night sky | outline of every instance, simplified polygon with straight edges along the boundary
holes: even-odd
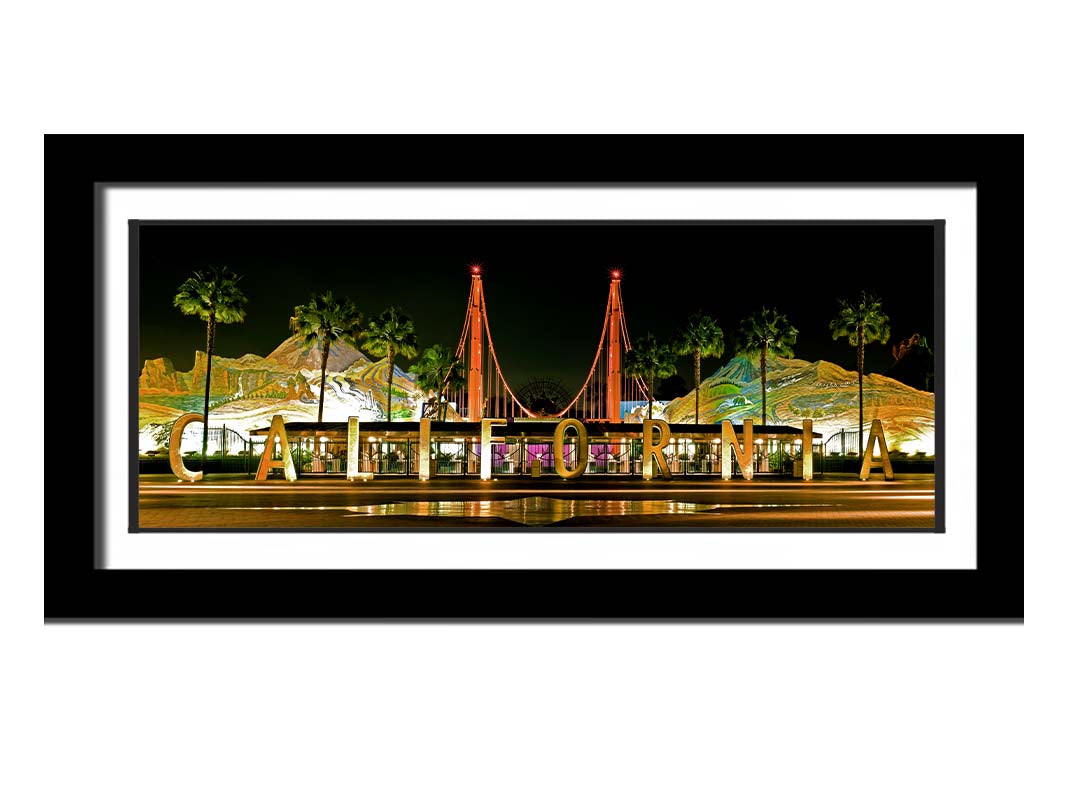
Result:
[[[506,377],[515,388],[534,378],[550,378],[576,391],[589,369],[601,331],[611,268],[621,269],[624,307],[631,339],[650,331],[667,338],[690,313],[701,310],[717,319],[727,335],[726,359],[732,355],[732,336],[739,320],[763,304],[778,307],[800,331],[794,353],[805,360],[827,359],[854,370],[855,353],[845,340],[831,341],[828,327],[840,297],[854,297],[864,288],[881,296],[891,321],[891,344],[917,331],[934,341],[934,233],[931,225],[423,225],[174,225],[143,223],[140,229],[141,360],[165,356],[180,370],[191,369],[195,349],[205,349],[205,324],[173,307],[173,297],[185,277],[208,265],[225,265],[244,277],[240,285],[249,300],[245,323],[219,326],[215,351],[220,356],[266,355],[290,335],[287,325],[294,306],[306,302],[313,292],[328,290],[351,298],[366,317],[397,304],[414,319],[420,345],[457,344],[469,291],[469,264],[481,263],[490,326]],[[883,372],[892,362],[889,344],[867,349],[868,372]],[[679,357],[679,373],[692,384],[692,360]],[[704,360],[703,376],[711,375],[721,360]]]

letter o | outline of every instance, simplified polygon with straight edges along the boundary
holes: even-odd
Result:
[[[585,472],[588,460],[588,439],[586,427],[580,420],[573,418],[568,418],[561,421],[555,429],[553,442],[555,469],[560,477],[566,479],[579,477]],[[564,435],[568,428],[574,428],[578,435],[578,449],[576,465],[573,469],[568,469],[565,464],[564,451]]]

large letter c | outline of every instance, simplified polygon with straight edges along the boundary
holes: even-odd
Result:
[[[203,422],[203,415],[199,413],[187,413],[176,420],[172,429],[169,446],[169,462],[173,473],[179,480],[193,482],[201,480],[203,475],[202,471],[192,472],[185,467],[181,454],[181,441],[185,427],[192,422]]]

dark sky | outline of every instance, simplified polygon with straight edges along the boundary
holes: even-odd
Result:
[[[376,314],[389,305],[398,305],[414,318],[420,343],[457,345],[469,290],[469,263],[482,263],[488,317],[506,377],[516,387],[533,378],[549,377],[576,391],[591,364],[602,325],[611,268],[621,268],[624,308],[632,339],[648,331],[669,337],[684,318],[698,309],[717,318],[730,340],[739,320],[763,304],[778,307],[799,330],[795,356],[808,360],[825,359],[855,369],[855,353],[844,340],[831,341],[828,328],[838,297],[853,297],[863,288],[879,294],[890,317],[893,343],[915,332],[934,337],[934,237],[931,225],[291,225],[175,225],[143,223],[140,230],[141,359],[168,356],[179,370],[192,368],[194,349],[205,349],[205,323],[180,313],[171,303],[178,287],[191,272],[212,264],[225,265],[244,277],[240,285],[249,299],[245,323],[219,327],[216,354],[233,357],[250,352],[265,356],[290,334],[286,325],[294,307],[322,289],[349,296],[366,316]],[[883,372],[892,361],[889,344],[868,349],[868,371]],[[691,359],[679,359],[679,372],[691,383]],[[708,376],[720,362],[714,359],[701,370]]]

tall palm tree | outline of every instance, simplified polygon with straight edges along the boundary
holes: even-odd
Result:
[[[863,382],[865,351],[865,345],[872,343],[887,343],[890,335],[889,318],[882,308],[882,301],[874,295],[862,290],[858,300],[839,300],[839,308],[837,316],[830,322],[831,338],[836,339],[847,336],[849,344],[857,348],[857,364],[859,391],[859,452],[864,453],[863,434]]]
[[[318,414],[318,423],[323,421],[324,400],[326,392],[326,373],[330,347],[333,342],[344,341],[354,345],[358,336],[361,317],[353,302],[347,298],[336,299],[331,291],[313,295],[307,304],[296,306],[290,321],[290,330],[303,337],[305,346],[310,347],[316,345],[321,349],[321,381]]]
[[[748,358],[759,356],[761,372],[762,426],[767,424],[766,394],[766,364],[768,356],[791,358],[798,333],[797,329],[790,324],[786,316],[778,312],[776,308],[769,309],[763,306],[759,311],[752,314],[742,321],[739,332],[739,354]]]
[[[633,348],[625,354],[624,371],[626,375],[643,379],[648,387],[648,418],[651,419],[655,378],[668,378],[676,372],[674,349],[667,343],[659,343],[653,334],[649,333],[634,342]]]
[[[208,421],[210,401],[211,370],[217,324],[243,323],[245,316],[245,306],[248,300],[237,285],[241,278],[225,267],[210,267],[196,272],[181,284],[173,300],[174,305],[185,315],[195,315],[207,324],[206,347],[206,375],[204,395],[203,432],[201,459],[201,469],[205,470],[208,435]]]
[[[725,348],[723,332],[714,319],[699,312],[690,316],[684,327],[678,334],[674,343],[674,351],[680,355],[693,355],[694,364],[696,424],[699,424],[699,392],[701,380],[701,359],[705,357],[721,357]]]
[[[462,362],[450,349],[440,345],[433,345],[423,350],[417,362],[412,365],[411,370],[416,374],[416,384],[419,388],[432,396],[433,400],[430,410],[431,414],[436,413],[437,419],[443,419],[446,408],[443,398],[445,391],[449,388],[461,388],[465,383]]]
[[[396,307],[388,307],[376,318],[369,321],[360,339],[368,353],[376,358],[386,357],[388,366],[387,420],[391,422],[392,389],[395,360],[399,356],[410,358],[416,355],[418,346],[413,321]]]

